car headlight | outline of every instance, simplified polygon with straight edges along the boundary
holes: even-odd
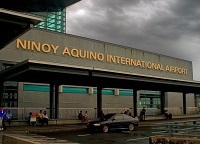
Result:
[[[100,124],[96,123],[92,125],[96,126],[100,126]]]

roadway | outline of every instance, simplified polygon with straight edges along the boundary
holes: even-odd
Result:
[[[135,130],[131,132],[127,131],[115,131],[108,133],[88,133],[86,129],[86,123],[72,124],[57,125],[39,126],[15,126],[7,127],[7,130],[3,131],[0,131],[1,134],[18,134],[22,135],[26,134],[26,135],[31,137],[33,133],[38,135],[45,136],[59,140],[64,140],[77,143],[85,144],[85,143],[89,144],[98,143],[121,143],[130,144],[128,143],[135,144],[133,143],[141,144],[148,143],[149,139],[149,136],[158,135],[159,133],[158,131],[154,130],[151,129],[151,127],[158,123],[178,122],[189,121],[200,120],[200,115],[192,115],[188,116],[183,116],[175,117],[171,120],[166,120],[161,117],[153,118],[155,119],[150,119],[150,117],[147,117],[146,121],[141,121],[138,129]]]
[[[121,143],[130,144],[148,144],[149,142],[149,136],[152,136],[156,134],[151,133],[154,131],[149,127],[145,127],[147,128],[142,127],[144,128],[138,128],[138,129],[131,132],[127,131],[113,131],[109,133],[101,133],[97,132],[93,133],[87,133],[87,131],[78,131],[59,133],[44,133],[41,135],[62,140],[66,140],[77,143],[84,144],[108,144],[123,144]]]

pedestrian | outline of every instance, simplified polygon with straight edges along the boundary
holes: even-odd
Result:
[[[88,115],[86,110],[83,116],[83,121],[84,121],[88,122]]]
[[[145,120],[145,116],[146,110],[144,106],[143,109],[141,111],[140,116],[140,120],[143,121]]]
[[[43,124],[42,118],[43,120],[43,113],[41,109],[37,116],[37,121],[42,124]]]
[[[78,119],[82,121],[83,119],[83,115],[81,110],[78,115]]]
[[[131,113],[128,109],[126,112],[127,115],[131,116]]]
[[[6,115],[6,121],[7,121],[10,128],[11,125],[11,121],[13,118],[12,114],[9,110]]]
[[[5,122],[6,118],[6,110],[2,107],[0,107],[0,116],[1,122],[0,127],[1,125],[1,130],[6,130]]]
[[[42,122],[44,125],[48,125],[48,121],[49,119],[46,111],[43,112],[43,117]]]

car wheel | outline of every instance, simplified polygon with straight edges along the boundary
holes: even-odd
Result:
[[[135,127],[134,128],[134,124],[129,124],[128,129],[130,130],[128,131],[133,131]]]
[[[103,128],[103,132],[106,133],[109,131],[109,127],[106,125],[104,125]]]

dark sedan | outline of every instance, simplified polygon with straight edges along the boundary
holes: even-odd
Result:
[[[106,133],[107,132],[111,130],[115,130],[118,129],[122,130],[126,129],[132,131],[136,128],[138,127],[138,126],[139,121],[138,118],[134,118],[130,116],[129,116],[126,114],[106,114],[106,115],[99,119],[100,120],[94,121],[90,121],[87,125],[87,129],[91,131],[98,130],[100,130]]]

